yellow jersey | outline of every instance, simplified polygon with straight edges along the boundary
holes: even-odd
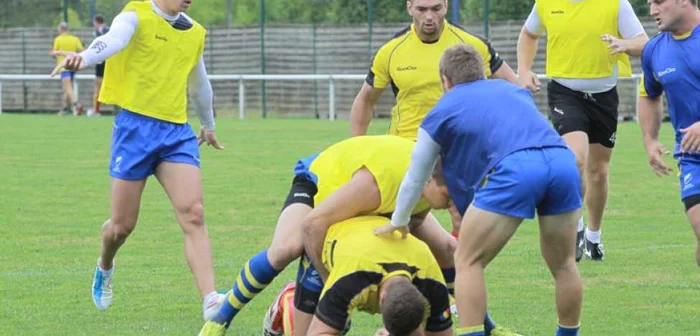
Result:
[[[347,183],[359,169],[366,168],[374,177],[379,189],[381,197],[381,204],[372,214],[389,214],[394,211],[399,188],[404,176],[407,172],[412,152],[415,142],[397,136],[387,135],[378,136],[363,136],[348,138],[329,147],[320,153],[309,166],[309,171],[315,175],[318,190],[314,198],[314,203],[319,204],[336,190]],[[414,214],[427,211],[431,208],[425,199],[421,197],[421,200],[414,210]]]
[[[54,51],[76,52],[81,52],[84,48],[83,44],[79,38],[66,32],[60,34],[54,39],[53,48]],[[56,58],[57,65],[61,63],[65,58],[65,56],[55,56]]]
[[[629,77],[631,73],[631,63],[628,55],[624,53],[611,55],[606,42],[601,40],[602,34],[608,34],[621,39],[618,27],[619,1],[611,0],[591,0],[581,1],[559,0],[536,0],[535,5],[536,12],[547,32],[546,69],[547,76],[552,77],[586,79],[607,77],[612,75],[614,67],[617,63],[620,77]],[[595,20],[595,24],[590,23]]]
[[[404,239],[396,232],[392,235],[375,236],[373,229],[389,223],[389,219],[378,216],[363,216],[349,219],[331,226],[326,235],[322,256],[324,265],[330,273],[322,291],[315,315],[322,321],[335,329],[342,330],[353,311],[358,310],[373,314],[380,313],[379,292],[380,285],[393,276],[404,276],[410,279],[426,299],[426,330],[436,332],[451,328],[452,324],[448,291],[440,269],[430,250],[426,244],[411,235]]]
[[[206,31],[200,24],[182,14],[173,25],[154,12],[150,1],[132,1],[126,5],[123,11],[131,11],[137,14],[138,24],[135,32],[126,47],[111,57],[107,63],[99,99],[102,103],[116,105],[135,113],[174,123],[183,124],[187,122],[187,83],[189,75],[199,61],[203,53]]]
[[[471,34],[462,28],[445,21],[443,30],[438,40],[430,43],[423,42],[415,32],[415,27],[411,25],[398,33],[378,50],[372,62],[371,69],[365,80],[372,88],[383,89],[390,85],[395,96],[395,104],[391,111],[391,122],[388,134],[401,136],[415,141],[420,124],[425,116],[437,102],[443,93],[439,71],[439,61],[444,51],[455,44],[469,44],[477,50],[483,59],[487,77],[498,70],[504,62],[487,40]]]

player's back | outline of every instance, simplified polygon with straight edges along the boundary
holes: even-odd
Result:
[[[481,80],[460,84],[448,91],[423,122],[422,127],[442,146],[443,168],[445,172],[460,172],[462,184],[474,188],[491,168],[501,159],[511,153],[525,148],[559,147],[567,146],[537,108],[529,91],[500,79],[493,80]]]
[[[320,153],[313,161],[310,166],[310,171],[316,175],[318,191],[314,201],[318,204],[338,188],[347,183],[358,170],[364,167],[372,173],[380,190],[381,198],[381,204],[376,213],[388,213],[393,211],[398,190],[403,177],[408,168],[412,151],[415,144],[414,142],[397,136],[387,135],[379,135],[375,136],[361,136],[349,138],[332,145]],[[422,211],[427,210],[427,203],[423,202],[417,207]]]
[[[379,216],[364,216],[349,219],[331,226],[327,233],[323,253],[323,261],[330,273],[324,292],[339,281],[351,281],[357,295],[353,301],[353,307],[371,313],[379,313],[378,287],[381,282],[390,276],[399,275],[407,276],[415,284],[432,283],[428,287],[418,286],[420,290],[434,291],[440,285],[444,286],[444,280],[439,267],[427,245],[410,234],[405,240],[399,233],[380,235],[373,234],[375,229],[390,222],[388,218]]]
[[[680,142],[683,135],[679,130],[687,127],[700,120],[700,73],[700,24],[688,35],[681,37],[674,37],[670,32],[662,32],[650,40],[645,47],[642,56],[643,63],[650,65],[650,69],[653,73],[655,80],[661,84],[662,88],[646,88],[649,94],[656,96],[661,94],[661,89],[665,92],[667,98],[671,120],[676,131],[676,141]]]

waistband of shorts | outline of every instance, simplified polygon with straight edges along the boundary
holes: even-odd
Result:
[[[127,117],[132,119],[136,119],[142,121],[152,122],[164,124],[168,124],[177,126],[186,125],[187,123],[183,124],[175,123],[168,121],[141,114],[137,112],[134,112],[124,108],[120,108],[120,110],[119,115],[123,114]]]
[[[572,89],[552,79],[552,80],[549,81],[549,85],[553,86],[554,89],[558,90],[562,90],[569,93],[579,95],[585,95],[596,96],[608,94],[612,92],[616,92],[617,86],[614,87],[609,90],[601,92],[593,93],[589,94],[585,92]]]

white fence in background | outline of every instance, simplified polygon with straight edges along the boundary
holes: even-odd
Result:
[[[245,81],[325,81],[328,83],[329,101],[329,120],[336,120],[335,97],[335,82],[341,80],[363,80],[367,75],[348,75],[318,74],[311,74],[309,75],[210,75],[209,78],[212,81],[226,80],[224,81],[238,81],[239,95],[239,119],[245,119]],[[0,114],[2,114],[2,81],[35,81],[60,80],[60,76],[52,77],[48,75],[0,75]],[[640,75],[635,74],[631,77],[627,78],[620,78],[620,80],[635,80],[635,96],[638,97],[639,81]],[[95,78],[95,74],[76,74],[75,78],[91,80]],[[74,83],[74,89],[77,97],[79,91],[79,87],[77,79]],[[545,75],[537,75],[541,79],[546,79]]]

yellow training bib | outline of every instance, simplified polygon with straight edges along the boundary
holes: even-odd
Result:
[[[134,34],[126,47],[109,59],[106,66],[104,79],[99,99],[101,103],[117,105],[130,111],[162,120],[181,124],[187,122],[187,81],[190,73],[199,61],[203,52],[206,30],[196,22],[192,21],[192,27],[186,30],[176,29],[170,23],[153,11],[150,1],[132,1],[126,5],[123,11],[134,11],[138,16],[138,24]]]

